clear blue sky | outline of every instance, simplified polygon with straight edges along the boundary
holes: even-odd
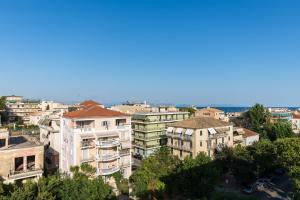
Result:
[[[116,0],[96,1],[84,0],[80,1],[44,0],[1,0],[0,5],[0,65],[1,73],[0,95],[16,94],[31,98],[52,99],[62,101],[77,101],[85,99],[93,99],[106,103],[122,102],[128,100],[147,100],[155,103],[216,104],[249,105],[258,102],[268,105],[300,105],[300,1],[278,0],[208,0],[204,1],[174,0]]]

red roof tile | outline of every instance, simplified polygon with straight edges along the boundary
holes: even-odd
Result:
[[[300,115],[298,114],[293,113],[292,115],[293,119],[300,119]]]
[[[254,136],[259,134],[255,132],[245,128],[243,128],[244,132],[243,136],[244,138]]]
[[[83,102],[79,104],[82,106],[89,107],[93,106],[97,106],[101,105],[101,104],[95,101],[91,100],[85,100],[87,101],[83,101]]]
[[[99,106],[91,106],[86,108],[71,112],[65,113],[63,116],[67,118],[85,118],[102,117],[113,117],[130,116],[130,115],[123,113],[115,111],[110,110]]]

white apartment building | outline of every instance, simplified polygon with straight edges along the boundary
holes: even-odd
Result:
[[[106,109],[99,104],[92,103],[94,104],[81,104],[81,109],[64,114],[61,120],[61,140],[60,163],[60,171],[70,173],[70,166],[79,166],[83,163],[87,163],[97,169],[96,176],[101,176],[105,178],[114,173],[120,171],[125,178],[129,178],[131,174],[131,155],[130,151],[131,147],[131,116],[123,113]]]
[[[24,124],[29,124],[30,119],[30,115],[32,115],[32,114],[40,111],[39,104],[40,102],[36,100],[26,100],[21,96],[16,96],[12,95],[14,96],[5,96],[6,100],[6,111],[8,114],[9,121],[12,122],[16,121],[19,117],[20,118],[23,120]]]
[[[234,140],[234,146],[240,145],[243,146],[250,146],[259,141],[259,134],[255,132],[245,128],[234,128],[233,136]]]

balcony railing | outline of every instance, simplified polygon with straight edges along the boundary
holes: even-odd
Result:
[[[97,175],[99,175],[103,176],[112,174],[119,171],[120,169],[120,167],[119,166],[115,166],[110,168],[104,168],[106,169],[102,168],[98,168],[97,171]]]
[[[13,179],[16,180],[26,178],[40,176],[43,174],[43,170],[41,169],[34,169],[32,170],[28,170],[18,171],[14,171],[14,170],[10,172],[10,174],[9,179]]]
[[[81,143],[81,147],[84,148],[93,147],[94,145],[93,141],[82,141]]]
[[[168,146],[172,147],[172,148],[185,151],[190,152],[192,152],[192,148],[188,146],[180,145],[182,146],[174,145],[175,144],[171,145],[173,144],[168,144]]]
[[[131,125],[129,124],[125,124],[121,125],[119,125],[118,124],[117,129],[130,129],[131,127]]]
[[[192,136],[189,136],[184,134],[180,134],[167,132],[167,137],[175,138],[183,140],[191,141],[192,140]]]
[[[87,158],[82,158],[81,161],[81,163],[85,163],[92,162],[96,159],[95,158],[91,156]]]
[[[107,148],[116,147],[120,145],[120,142],[115,140],[108,140],[104,141],[98,141],[96,142],[96,146],[102,148]]]
[[[120,158],[120,155],[118,153],[114,153],[114,154],[99,155],[96,155],[96,160],[101,162],[102,161],[110,161],[115,160]]]

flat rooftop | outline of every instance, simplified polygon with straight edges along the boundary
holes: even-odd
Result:
[[[19,149],[26,148],[34,147],[39,146],[44,146],[35,138],[33,138],[25,136],[13,136],[9,137],[9,143],[7,148],[5,147],[0,148],[0,151],[3,150]]]

